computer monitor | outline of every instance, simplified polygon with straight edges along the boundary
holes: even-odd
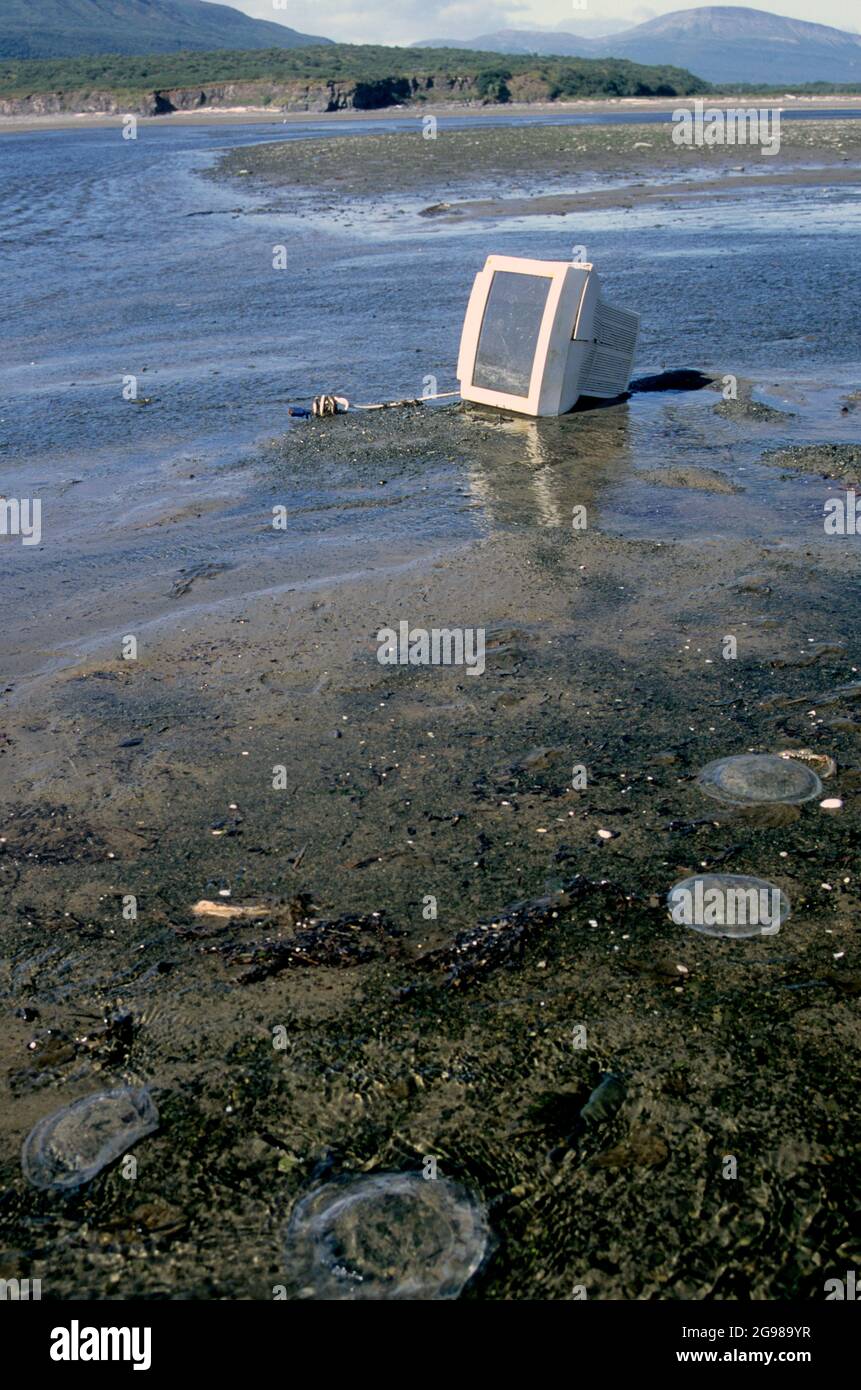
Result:
[[[559,262],[490,255],[474,282],[463,327],[457,371],[463,399],[534,416],[557,416],[571,409],[581,394],[608,399],[625,393],[629,384],[639,328],[639,315],[611,307],[602,299],[600,280],[591,263]]]

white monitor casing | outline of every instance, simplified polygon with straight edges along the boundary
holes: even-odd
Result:
[[[462,331],[457,373],[463,399],[533,416],[557,416],[571,409],[581,394],[611,399],[626,392],[629,383],[639,327],[638,315],[609,307],[602,299],[599,276],[590,263],[552,261],[491,255],[475,278]],[[496,271],[544,277],[551,280],[534,355],[528,397],[473,386],[475,363],[490,289]]]

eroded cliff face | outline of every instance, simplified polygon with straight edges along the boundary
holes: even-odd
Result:
[[[476,82],[472,77],[430,75],[423,77],[395,77],[371,82],[353,81],[310,82],[301,80],[283,84],[252,82],[221,83],[133,93],[74,91],[43,93],[25,97],[0,99],[0,114],[7,116],[33,116],[63,113],[132,114],[151,116],[180,111],[228,109],[243,106],[276,111],[322,113],[348,109],[371,110],[402,104],[448,101],[481,101]]]
[[[110,93],[51,92],[18,98],[0,98],[0,116],[34,116],[81,112],[108,113],[131,109],[120,106],[115,95]],[[134,105],[131,110],[139,110]]]

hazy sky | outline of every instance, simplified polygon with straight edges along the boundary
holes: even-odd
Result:
[[[676,10],[703,7],[714,0],[604,0],[553,0],[220,0],[256,17],[278,21],[304,32],[346,42],[403,43],[434,37],[469,38],[501,28],[554,28],[583,33],[600,33],[600,25],[606,21],[607,31]],[[791,17],[830,25],[855,32],[861,30],[861,6],[857,0],[775,0],[753,6]]]

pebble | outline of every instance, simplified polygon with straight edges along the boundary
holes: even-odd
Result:
[[[195,916],[210,916],[224,919],[239,918],[250,918],[259,919],[270,915],[270,909],[264,905],[216,902],[211,900],[199,900],[190,909]]]
[[[607,1073],[592,1093],[580,1111],[581,1118],[590,1123],[602,1123],[612,1118],[623,1103],[625,1096],[624,1084],[619,1076],[613,1073]]]

